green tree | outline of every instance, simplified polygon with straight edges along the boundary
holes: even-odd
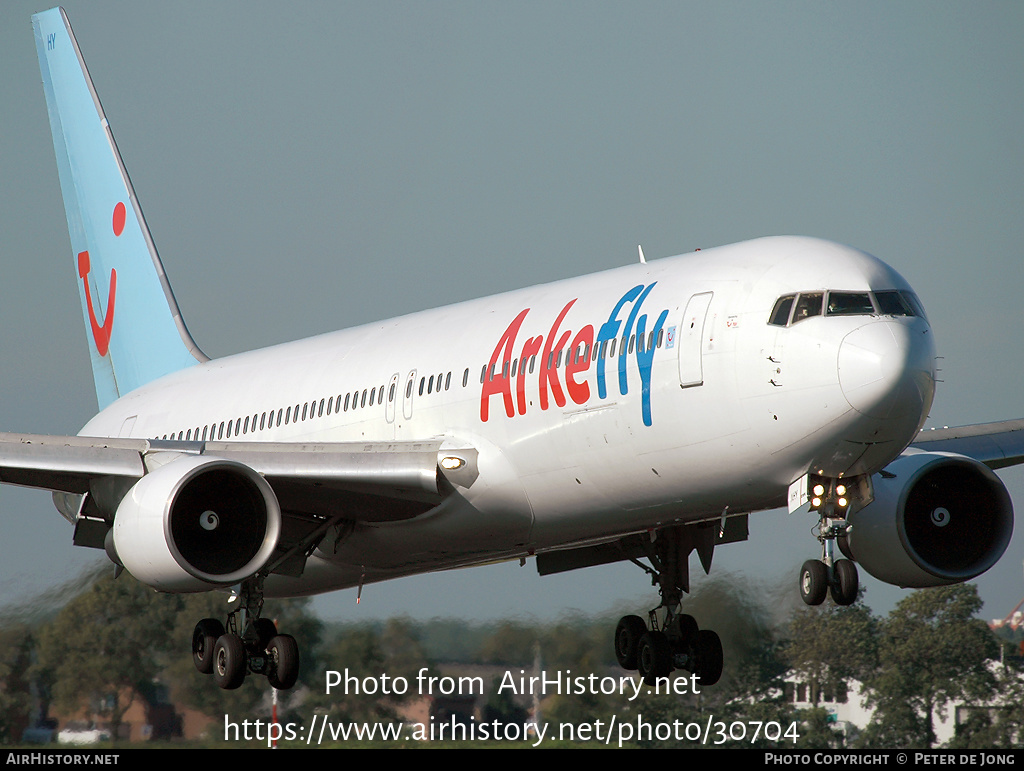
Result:
[[[483,663],[522,666],[532,664],[534,657],[535,643],[540,636],[538,630],[531,626],[510,622],[503,622],[484,640],[479,653],[480,659]]]
[[[419,646],[412,623],[405,619],[392,619],[380,629],[372,625],[354,625],[343,627],[324,648],[323,658],[328,668],[340,674],[341,681],[328,695],[322,685],[324,674],[321,670],[321,687],[309,694],[308,705],[336,720],[370,720],[393,719],[396,715],[395,706],[416,695],[416,677],[421,667],[431,667]],[[406,678],[409,688],[406,694],[397,693],[393,683],[398,677]]]
[[[74,598],[49,622],[40,629],[38,654],[39,668],[51,684],[53,701],[59,707],[70,712],[86,707],[95,716],[107,721],[116,740],[125,712],[139,695],[149,695],[155,680],[167,662],[172,647],[169,633],[182,602],[180,596],[155,593],[124,572],[116,581],[108,572]]]
[[[793,671],[809,685],[812,704],[817,707],[824,692],[840,693],[845,691],[854,680],[862,682],[877,669],[878,653],[878,622],[865,605],[860,601],[850,606],[838,606],[831,603],[802,608],[794,613],[788,626],[783,656]]]
[[[968,583],[918,590],[902,600],[880,625],[879,666],[875,675],[869,679],[869,702],[876,707],[875,714],[863,738],[871,746],[932,748],[935,743],[935,717],[944,715],[946,707],[951,700],[988,700],[995,691],[995,679],[987,664],[998,652],[997,642],[984,622],[974,617],[982,605],[975,586]]]
[[[26,624],[14,622],[9,622],[0,626],[0,744],[10,744],[19,741],[21,732],[30,722],[31,699],[27,671],[30,664],[31,652],[34,641],[32,632]]]

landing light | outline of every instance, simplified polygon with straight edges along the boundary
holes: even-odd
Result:
[[[813,491],[814,495],[819,497],[823,495],[825,491],[824,485],[818,484],[814,486]]]
[[[456,470],[462,467],[466,463],[463,459],[453,456],[447,456],[442,458],[440,464],[443,469],[448,470]]]
[[[840,508],[844,508],[847,506],[848,502],[846,498],[844,497],[840,497],[837,502],[837,503]]]
[[[846,486],[839,484],[836,489],[836,493],[841,496],[845,496],[846,492]],[[840,504],[843,505],[845,504]]]

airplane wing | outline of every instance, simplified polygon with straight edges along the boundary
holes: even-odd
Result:
[[[932,452],[949,452],[963,455],[982,462],[992,470],[1024,463],[1024,419],[1013,420],[948,428],[922,430],[910,447]]]
[[[270,485],[282,512],[281,534],[270,571],[301,576],[303,555],[309,553],[330,526],[347,522],[386,522],[412,518],[433,508],[455,489],[450,482],[468,487],[476,477],[476,451],[468,448],[442,451],[443,439],[420,441],[321,443],[191,442],[0,433],[0,482],[53,491],[58,511],[76,526],[75,544],[103,549],[113,512],[139,480],[148,474],[185,456],[214,461],[232,461],[250,468]],[[441,454],[458,456],[459,468],[439,471]]]

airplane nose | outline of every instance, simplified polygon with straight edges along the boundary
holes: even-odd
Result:
[[[838,377],[844,396],[852,407],[863,415],[876,419],[914,422],[919,426],[930,408],[934,392],[934,370],[935,356],[931,331],[922,319],[915,319],[913,323],[890,321],[875,321],[851,332],[842,340],[838,356]]]

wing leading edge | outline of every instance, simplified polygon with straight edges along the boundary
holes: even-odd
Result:
[[[970,425],[961,427],[923,430],[911,445],[912,448],[932,452],[946,452],[960,454],[974,459],[994,470],[1024,463],[1024,418],[1006,421]]]
[[[468,487],[476,478],[476,451],[469,448],[441,451],[444,440],[302,444],[298,443],[178,442],[137,439],[31,435],[0,433],[0,482],[52,491],[57,508],[75,527],[75,544],[105,549],[116,511],[143,478],[183,458],[239,463],[264,479],[273,491],[282,516],[281,534],[271,572],[301,575],[301,556],[308,554],[332,525],[387,522],[411,519],[432,509],[454,490],[453,484]],[[440,455],[454,455],[461,460],[458,470],[439,472]]]

